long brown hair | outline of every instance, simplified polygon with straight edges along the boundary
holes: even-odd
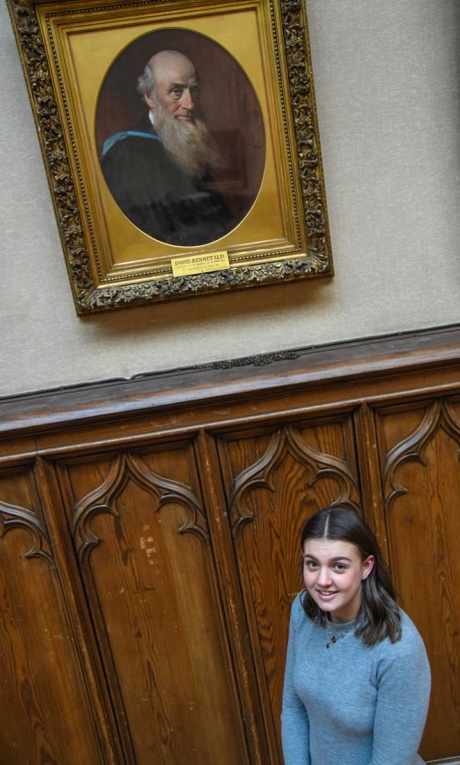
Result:
[[[400,611],[396,602],[393,586],[376,538],[373,532],[357,512],[346,507],[329,506],[313,515],[304,525],[301,535],[302,552],[306,539],[322,539],[346,541],[353,544],[357,549],[363,561],[369,556],[374,556],[374,565],[370,573],[362,583],[362,601],[357,620],[356,636],[361,638],[366,645],[371,646],[388,637],[393,643],[398,641],[402,636]],[[302,603],[306,614],[309,618],[323,626],[327,624],[327,617],[305,589],[302,598]]]

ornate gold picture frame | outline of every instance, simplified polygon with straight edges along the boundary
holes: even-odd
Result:
[[[302,0],[136,0],[115,3],[109,0],[7,0],[35,117],[77,313],[81,315],[197,295],[333,274],[306,15]],[[139,167],[127,158],[132,184],[145,172],[144,188],[157,173],[150,165],[152,155],[165,152],[153,118],[147,124],[149,97],[137,91],[146,63],[163,51],[173,51],[190,67],[188,84],[199,93],[200,120],[218,159],[185,196],[174,186],[162,191],[161,206],[137,202],[137,191],[119,192],[123,182],[107,168],[117,151],[139,146],[147,152]],[[169,173],[169,164],[160,171],[161,182]],[[148,127],[136,127],[140,117]],[[183,166],[173,156],[174,167]]]

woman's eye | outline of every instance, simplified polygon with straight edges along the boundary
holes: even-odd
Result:
[[[336,571],[342,572],[346,570],[346,566],[343,564],[340,563],[336,564],[335,567],[334,567]]]
[[[313,561],[305,561],[304,563],[306,569],[313,570],[316,568],[317,564]]]

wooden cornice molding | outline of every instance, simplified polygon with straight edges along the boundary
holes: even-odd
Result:
[[[280,352],[137,376],[130,379],[119,379],[9,397],[0,399],[0,434],[32,433],[41,430],[129,416],[138,416],[150,411],[160,411],[274,395],[341,383],[357,382],[417,371],[445,368],[458,368],[460,385],[460,325],[450,327],[374,338]]]

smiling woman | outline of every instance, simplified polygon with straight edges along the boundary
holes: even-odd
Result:
[[[423,762],[417,753],[425,722],[430,694],[430,670],[423,642],[416,628],[409,618],[396,604],[392,585],[374,534],[355,511],[346,508],[330,507],[315,514],[305,525],[301,535],[303,559],[304,589],[293,603],[284,684],[282,720],[282,740],[285,765],[393,765],[418,765]]]
[[[304,578],[305,588],[311,597],[323,611],[327,613],[332,622],[349,622],[356,618],[360,610],[362,599],[362,581],[366,579],[374,566],[374,557],[370,555],[363,561],[357,548],[351,543],[339,540],[318,539],[307,539],[304,544]]]

